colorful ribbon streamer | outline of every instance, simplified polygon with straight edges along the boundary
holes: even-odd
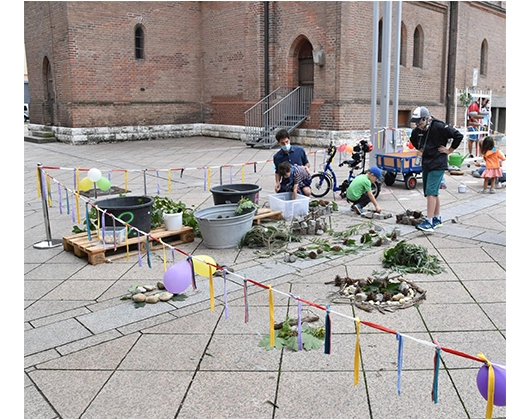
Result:
[[[434,361],[434,370],[433,383],[431,395],[432,400],[435,404],[438,403],[438,384],[439,380],[440,360],[441,348],[437,340],[433,340],[433,341],[436,345],[437,346],[435,350]]]
[[[215,297],[213,279],[213,270],[211,265],[208,265],[209,275],[209,282],[210,302],[210,312],[214,311],[215,301]]]
[[[268,286],[269,290],[269,313],[270,335],[270,346],[274,348],[275,340],[274,318],[274,299],[271,285]]]
[[[356,341],[354,359],[354,386],[358,385],[359,381],[360,361],[360,327],[361,323],[359,318],[357,317],[353,320],[355,321],[356,329]]]
[[[89,211],[88,207],[88,203],[86,203],[85,206],[86,222],[85,220],[86,226],[88,240],[91,242],[92,241],[90,227]]]
[[[477,355],[488,367],[488,390],[487,394],[488,396],[487,400],[486,413],[486,419],[491,419],[493,410],[495,381],[495,375],[493,366],[490,361],[486,358],[482,352]]]
[[[191,268],[192,278],[192,286],[193,290],[195,290],[197,289],[197,285],[196,283],[194,266],[192,256],[189,256],[188,255],[187,260],[189,263]]]
[[[302,320],[301,322],[302,314],[302,302],[296,298],[297,300],[298,306],[297,310],[298,322],[298,334],[297,338],[298,342],[298,351],[299,351],[303,350],[303,346],[302,327]]]
[[[401,393],[401,377],[403,361],[403,338],[400,333],[396,333],[396,338],[398,342],[398,357],[397,366],[398,370],[397,385],[398,395],[402,394]]]
[[[330,310],[330,305],[327,305],[326,308],[325,330],[324,352],[326,354],[331,354],[331,325]]]
[[[229,318],[228,307],[228,301],[227,282],[226,276],[227,270],[225,269],[223,269],[223,274],[224,294],[224,302],[225,308],[224,313],[225,311],[225,319],[227,319]]]
[[[246,278],[244,278],[243,283],[244,300],[245,316],[245,323],[246,325],[249,321],[249,316],[248,297],[248,291],[247,293],[248,282]]]

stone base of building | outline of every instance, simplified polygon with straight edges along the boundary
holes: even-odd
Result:
[[[205,124],[191,124],[169,125],[143,126],[100,127],[88,128],[75,128],[52,126],[46,126],[38,124],[28,124],[27,128],[29,132],[51,131],[55,137],[56,141],[75,145],[86,144],[95,144],[105,142],[112,142],[142,140],[152,140],[201,136],[231,139],[244,142],[248,140],[244,126]],[[352,144],[361,138],[369,135],[369,130],[349,130],[337,131],[306,129],[295,129],[291,134],[291,143],[296,144],[323,147],[327,146],[331,143],[338,145],[347,143]]]

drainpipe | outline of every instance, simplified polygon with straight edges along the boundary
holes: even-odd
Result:
[[[270,90],[269,81],[269,75],[270,71],[269,66],[269,2],[264,0],[264,61],[264,96],[268,95]]]
[[[446,101],[446,114],[445,121],[449,124],[453,110],[455,87],[455,82],[454,78],[455,73],[456,53],[456,43],[458,28],[458,1],[450,1],[449,14],[449,32],[448,53],[447,76]],[[456,119],[453,125],[457,124]]]

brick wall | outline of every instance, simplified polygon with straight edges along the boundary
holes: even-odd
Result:
[[[31,99],[31,121],[37,123],[49,123],[43,67],[45,56],[51,60],[56,95],[54,111],[55,125],[81,127],[202,123],[244,125],[244,111],[263,97],[265,92],[264,2],[82,2],[25,2],[25,43]],[[309,118],[301,128],[332,130],[368,129],[370,122],[372,39],[372,2],[269,2],[269,92],[280,86],[296,87],[298,83],[298,51],[303,42],[309,41],[313,49],[322,49],[325,53],[325,66],[314,68],[314,98]],[[448,14],[449,2],[402,2],[402,22],[405,29],[406,61],[400,68],[399,111],[409,112],[418,105],[426,105],[438,118],[445,119],[447,90]],[[506,95],[505,37],[505,11],[494,4],[487,5],[483,2],[458,2],[458,36],[454,82],[456,87],[470,87],[473,69],[480,64],[480,45],[485,38],[488,44],[488,73],[479,77],[478,89],[492,89],[495,95]],[[423,68],[412,67],[413,33],[418,26],[424,35]],[[134,54],[134,29],[141,24],[145,32],[145,60],[136,60]],[[380,18],[384,14],[381,1]],[[382,86],[378,77],[378,92]]]

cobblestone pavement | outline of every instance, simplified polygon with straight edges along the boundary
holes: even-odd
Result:
[[[434,339],[445,347],[476,357],[481,351],[490,361],[506,365],[506,187],[493,194],[478,194],[482,181],[470,175],[469,159],[462,165],[463,175],[446,175],[447,189],[440,191],[444,226],[433,233],[423,233],[410,226],[397,225],[395,215],[408,209],[426,211],[420,180],[417,189],[408,190],[401,181],[381,189],[379,205],[393,217],[371,221],[379,232],[390,233],[397,227],[406,242],[423,246],[440,259],[445,271],[436,275],[409,273],[405,277],[426,290],[426,300],[416,306],[386,314],[359,310],[355,305],[331,302],[337,287],[328,283],[338,277],[364,278],[382,270],[382,252],[394,244],[368,247],[355,254],[327,254],[318,258],[285,263],[283,251],[262,258],[253,248],[208,249],[199,238],[176,247],[175,262],[186,255],[205,255],[235,271],[226,278],[214,276],[212,289],[208,277],[196,276],[197,289],[188,288],[182,301],[161,302],[138,308],[129,300],[123,300],[132,284],[155,284],[163,279],[165,262],[171,262],[172,254],[159,248],[143,255],[141,267],[136,258],[120,258],[110,263],[93,265],[60,246],[38,249],[33,245],[47,239],[42,201],[37,193],[36,164],[57,167],[45,170],[51,177],[52,207],[47,208],[52,239],[59,241],[72,233],[74,214],[66,212],[64,195],[59,199],[60,184],[73,189],[75,168],[99,168],[104,175],[112,170],[111,184],[130,190],[132,195],[167,195],[197,209],[214,205],[209,186],[242,182],[260,185],[259,206],[268,208],[274,180],[271,158],[276,149],[251,148],[238,141],[215,138],[189,138],[73,146],[59,143],[24,144],[24,418],[485,418],[486,402],[477,388],[476,377],[482,363],[442,350],[437,403],[432,402]],[[297,298],[328,308],[328,313],[312,305],[302,304],[302,315],[317,315],[322,326],[328,315],[331,322],[331,351],[266,350],[259,345],[260,337],[270,332],[270,294],[273,298],[274,322],[297,317]],[[327,218],[333,231],[340,232],[368,221],[352,212],[347,202],[330,194],[325,199],[335,201],[339,209]],[[356,341],[356,318],[363,322],[359,328],[360,356],[359,383],[354,386],[354,358]],[[304,236],[302,242],[287,244],[288,252],[332,237],[328,232],[321,236]],[[314,170],[323,162],[323,148],[306,147]],[[493,407],[493,418],[506,418],[506,407]],[[244,278],[268,287],[248,286],[245,306]],[[398,365],[398,337],[403,344],[402,363]],[[370,322],[399,333],[399,335],[368,326]],[[346,170],[335,165],[341,181],[346,177]],[[186,168],[172,173],[168,183],[168,168]],[[278,226],[278,221],[263,221],[263,226]],[[458,193],[460,183],[466,182],[466,193]],[[83,220],[85,207],[81,200],[80,211]]]

